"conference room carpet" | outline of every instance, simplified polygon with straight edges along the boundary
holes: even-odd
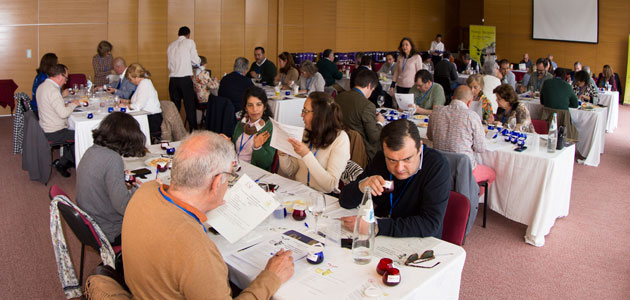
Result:
[[[464,244],[467,256],[463,272],[460,299],[627,299],[630,294],[630,261],[627,243],[630,235],[630,107],[620,107],[619,128],[612,134],[607,134],[605,150],[598,168],[575,165],[569,217],[557,220],[543,247],[538,248],[522,242],[526,226],[509,220],[493,212],[489,212],[487,228],[481,228],[481,214]],[[21,169],[21,155],[12,155],[12,117],[2,117],[0,121],[0,157],[2,194],[0,204],[0,299],[64,299],[56,267],[50,236],[48,187],[29,180],[27,173]],[[73,170],[72,178],[64,178],[54,172],[49,184],[57,184],[74,198],[76,177]],[[79,266],[80,244],[66,226],[66,237],[77,271]],[[86,256],[86,271],[92,270],[101,260],[91,249]]]

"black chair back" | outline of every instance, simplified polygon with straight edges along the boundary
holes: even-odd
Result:
[[[76,210],[69,206],[59,202],[57,206],[62,216],[65,221],[82,244],[87,245],[91,247],[98,252],[101,246],[100,241],[96,239],[94,230],[87,220],[82,216],[80,212]]]
[[[207,130],[217,133],[222,133],[229,137],[233,134],[236,123],[235,110],[234,106],[228,98],[211,95],[208,104],[206,114],[206,126]]]
[[[453,92],[451,89],[451,83],[449,78],[444,76],[437,76],[434,78],[434,82],[439,84],[442,86],[445,96],[446,100],[445,105],[446,105],[450,104],[451,98]]]

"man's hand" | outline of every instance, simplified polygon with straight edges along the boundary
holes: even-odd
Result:
[[[62,97],[65,97],[69,95],[70,93],[69,89],[64,89],[62,92]]]
[[[265,270],[271,271],[273,273],[284,283],[294,274],[294,264],[291,250],[284,251],[286,250],[282,249],[270,258],[265,268]]]
[[[289,138],[288,141],[293,147],[295,152],[302,157],[306,156],[310,151],[309,149],[304,143],[297,140],[293,138]]]
[[[383,115],[379,113],[377,113],[376,116],[376,121],[381,123],[384,124],[385,124],[385,119]]]
[[[395,96],[395,94],[394,87],[390,87],[389,91],[389,95],[393,97]]]
[[[383,187],[385,183],[385,181],[382,176],[378,175],[376,175],[368,177],[360,182],[359,187],[360,191],[363,192],[368,185],[371,188],[372,192],[371,192],[373,196],[378,196],[382,195],[384,189]]]
[[[255,135],[254,140],[254,148],[260,148],[270,137],[270,135],[268,131],[265,131]]]
[[[252,78],[258,78],[258,74],[254,71],[252,71],[249,73]]]
[[[342,225],[351,232],[354,231],[354,227],[356,220],[356,216],[346,216],[339,219],[341,220],[343,224]]]
[[[72,99],[71,103],[76,105],[77,106],[81,106],[81,102],[80,104],[79,100],[75,100],[77,99],[73,100]]]
[[[106,92],[110,93],[111,94],[115,93],[117,89],[111,87],[107,87]]]

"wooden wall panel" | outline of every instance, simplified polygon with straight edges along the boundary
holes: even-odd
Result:
[[[138,62],[151,72],[151,78],[161,100],[165,100],[169,99],[168,88],[168,74],[166,50],[170,41],[167,38],[167,14],[168,4],[167,0],[139,0],[138,11]]]
[[[310,0],[305,2],[303,23],[304,25],[304,48],[306,52],[321,52],[327,48],[336,49],[336,34],[337,12],[335,0]]]
[[[282,42],[279,51],[298,52],[304,51],[304,25],[303,20],[305,4],[303,0],[287,1],[279,0],[283,1],[282,14],[282,19],[279,19],[279,24],[277,25],[282,27]]]
[[[268,23],[269,5],[268,0],[245,0],[245,16],[244,14],[245,31],[244,50],[245,56],[250,62],[254,62],[254,48],[260,46],[264,48],[266,57],[275,64],[277,60],[274,54],[269,52],[268,33]]]
[[[115,57],[123,57],[126,61],[127,65],[138,61],[138,0],[109,0],[109,9],[107,29],[107,39],[114,47],[112,52]]]
[[[245,0],[223,0],[221,8],[221,56],[221,72],[232,72],[234,61],[238,56],[253,57],[253,49],[247,53],[245,51]]]
[[[179,28],[183,26],[187,26],[191,31],[190,39],[195,39],[194,23],[195,17],[195,0],[168,0],[168,12],[167,17],[168,21],[167,32],[167,39],[169,42],[178,39],[178,32]]]
[[[36,72],[41,57],[37,55],[37,28],[34,26],[0,26],[0,57],[8,59],[3,59],[2,68],[0,68],[0,79],[13,79],[18,86],[17,92],[25,92],[30,98],[32,94],[32,85]],[[10,107],[4,108],[0,107],[0,115],[6,115],[10,114]],[[32,49],[32,58],[26,58],[26,49]]]
[[[194,22],[195,42],[197,46],[198,54],[207,58],[208,62],[207,68],[212,71],[212,75],[221,78],[223,71],[221,71],[220,55],[221,19],[221,0],[195,0],[195,17]]]
[[[108,16],[108,2],[100,0],[39,0],[39,23],[106,23]]]
[[[599,0],[599,44],[594,44],[554,41],[532,40],[532,2],[528,0],[484,0],[484,11],[485,25],[497,26],[497,52],[500,58],[505,58],[515,62],[521,60],[523,53],[528,53],[532,60],[552,54],[554,55],[554,61],[561,67],[572,69],[574,61],[579,61],[584,65],[590,66],[593,73],[597,74],[601,71],[604,64],[609,64],[620,75],[622,84],[625,84],[628,44],[628,34],[630,30],[630,21],[627,17],[630,13],[630,2],[626,1],[604,0]]]
[[[268,28],[267,33],[267,43],[266,52],[268,53],[267,57],[272,58],[272,61],[277,64],[278,59],[277,58],[278,54],[283,50],[278,49],[278,26],[279,20],[278,11],[279,7],[278,4],[278,0],[269,0],[268,3],[268,7],[267,24]]]
[[[0,2],[0,25],[26,24],[36,24],[38,16],[38,0],[4,0]]]

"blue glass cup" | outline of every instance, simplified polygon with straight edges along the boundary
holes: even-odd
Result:
[[[121,107],[120,110],[120,111],[124,113],[125,111],[126,113],[126,108],[125,107]]]
[[[114,110],[114,108],[112,107],[108,107],[108,113],[112,113]]]
[[[92,119],[93,118],[93,114],[92,113],[88,113],[87,117],[88,119]]]

